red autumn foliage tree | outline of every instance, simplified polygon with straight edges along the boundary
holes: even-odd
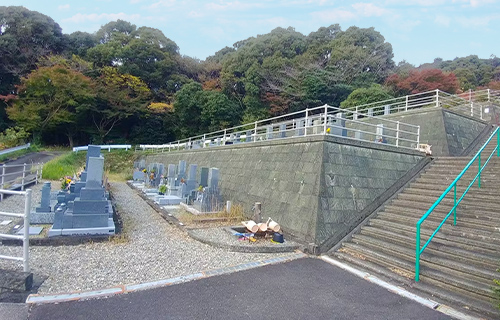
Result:
[[[409,75],[405,77],[397,74],[394,74],[388,77],[386,81],[386,85],[392,88],[396,93],[403,94],[414,94],[438,89],[450,93],[456,93],[459,88],[459,83],[454,73],[446,73],[438,69],[428,69],[420,71],[414,70],[410,71]]]

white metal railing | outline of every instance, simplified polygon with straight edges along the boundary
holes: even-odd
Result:
[[[206,147],[249,143],[266,140],[284,139],[302,136],[325,135],[334,135],[344,138],[375,143],[383,143],[403,148],[416,149],[419,143],[419,126],[409,124],[398,121],[394,121],[366,114],[359,114],[354,111],[337,108],[327,105],[304,110],[285,115],[234,127],[185,139],[162,145],[140,145],[135,149],[150,152],[163,152],[177,150],[206,148]]]
[[[5,164],[0,166],[0,189],[15,189],[20,188],[22,192],[26,185],[30,184],[34,182],[37,184],[42,179],[43,169],[43,163],[24,163],[22,164],[11,164],[13,165]],[[0,201],[3,201],[4,195],[3,193],[0,193]]]
[[[0,194],[21,195],[25,195],[25,202],[24,213],[20,213],[0,212],[0,215],[19,218],[23,218],[24,222],[23,224],[24,226],[23,234],[21,235],[6,234],[0,233],[0,239],[6,239],[23,240],[23,256],[19,257],[4,255],[0,255],[0,259],[5,259],[10,260],[19,261],[23,262],[23,272],[30,272],[29,261],[29,234],[30,216],[31,204],[32,190],[28,189],[25,191],[15,191],[0,189]]]
[[[2,155],[10,153],[24,149],[26,149],[30,147],[30,143],[27,144],[11,148],[0,150],[0,155]]]
[[[342,109],[329,106],[327,114],[343,112],[347,126],[343,130],[347,130],[348,134],[343,133],[345,138],[375,142],[370,140],[366,137],[373,138],[373,128],[378,126],[380,134],[376,134],[374,140],[380,140],[399,147],[418,148],[419,140],[419,127],[379,117],[426,107],[442,107],[469,115],[484,120],[489,120],[488,113],[493,104],[498,105],[498,111],[500,115],[500,90],[493,90],[487,89],[453,95],[439,90],[435,90]],[[318,127],[312,123],[324,107],[318,107],[234,127],[160,145],[149,145],[143,144],[135,147],[135,151],[141,150],[145,152],[163,152],[175,150],[194,149],[217,145],[222,145],[253,142],[266,139],[287,138],[293,136],[317,134],[328,134],[328,132],[318,132]],[[326,131],[329,123],[332,119],[328,117],[321,123]],[[330,127],[338,133],[341,129],[334,125]],[[291,134],[294,129],[303,130],[298,134]],[[305,120],[304,129],[296,126]],[[415,132],[407,128],[418,128]],[[267,131],[269,126],[272,126],[271,132]],[[285,126],[284,130],[279,129],[281,125]],[[391,133],[391,138],[386,134]],[[389,138],[390,142],[384,141]]]
[[[103,149],[108,149],[108,152],[112,151],[110,150],[113,149],[123,149],[128,150],[132,148],[132,146],[130,145],[98,145],[101,147],[101,151]],[[75,152],[88,150],[88,146],[81,146],[77,147],[73,147],[73,151]]]

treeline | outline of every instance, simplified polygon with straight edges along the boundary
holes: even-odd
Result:
[[[277,28],[266,34],[240,41],[217,52],[203,61],[181,55],[178,46],[158,29],[137,26],[121,20],[108,23],[92,34],[83,32],[64,34],[58,24],[49,17],[22,7],[0,7],[0,133],[0,144],[15,143],[12,137],[22,138],[31,135],[35,142],[50,144],[123,143],[161,143],[324,104],[350,106],[420,92],[437,89],[452,93],[485,87],[500,89],[500,58],[482,59],[472,56],[446,61],[437,59],[432,63],[416,67],[405,62],[394,64],[392,46],[373,28],[351,27],[344,31],[336,24],[318,29],[306,36],[290,28]]]

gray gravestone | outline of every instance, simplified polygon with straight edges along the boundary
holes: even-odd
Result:
[[[208,187],[212,189],[218,189],[219,179],[219,169],[217,168],[210,168],[209,172],[208,181]]]
[[[205,188],[206,187],[208,186],[209,168],[205,167],[203,167],[201,168],[200,177],[200,185]]]
[[[385,135],[384,125],[382,124],[377,124],[376,133],[376,140],[374,141],[382,143],[387,143],[387,141],[384,135]]]
[[[41,201],[40,206],[35,209],[36,212],[51,212],[50,200],[51,194],[50,196],[51,190],[51,183],[49,182],[45,182],[42,188],[41,195]]]

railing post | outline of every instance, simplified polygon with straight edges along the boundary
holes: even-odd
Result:
[[[26,172],[26,163],[24,163],[23,166],[22,178],[21,187],[21,191],[24,191],[25,180]]]
[[[483,108],[480,104],[480,119],[483,120]]]
[[[32,192],[32,190],[27,188],[25,196],[25,203],[24,222],[23,245],[23,272],[30,272],[29,261],[29,236],[30,216]]]
[[[400,146],[399,145],[399,137],[400,123],[401,122],[397,121],[396,128],[396,147]]]
[[[227,129],[224,129],[224,137],[222,137],[222,145],[225,146],[226,144],[226,137]]]
[[[178,140],[177,145],[177,150],[180,151],[180,140]]]
[[[304,136],[307,136],[307,132],[308,120],[308,108],[306,108],[305,120],[304,131]]]
[[[415,281],[418,282],[419,280],[420,259],[420,222],[417,222],[416,229],[416,251],[415,270]]]
[[[355,112],[353,116],[353,120],[357,120],[358,118],[358,113],[359,109],[357,105],[355,111]]]
[[[2,167],[2,171],[1,184],[1,189],[4,189],[5,177],[5,163]],[[4,195],[2,192],[0,195],[0,201],[3,201]]]
[[[455,182],[454,189],[454,225],[456,225],[456,204],[457,206],[456,199],[456,184]]]
[[[497,127],[497,157],[500,157],[500,131]]]
[[[471,92],[472,94],[472,89],[469,89],[469,101],[472,101],[472,95]]]
[[[439,89],[436,89],[436,107],[439,107]]]
[[[204,134],[203,137],[203,148],[205,148],[206,138],[206,134]]]
[[[39,162],[37,165],[35,180],[35,184],[38,184],[38,180],[39,168]]]
[[[488,102],[490,102],[490,89],[487,89],[487,92]]]
[[[471,103],[471,117],[473,117],[474,113],[473,107],[473,103]]]
[[[416,148],[418,148],[419,142],[420,128],[420,126],[417,126],[417,144]]]
[[[324,113],[325,111],[324,120],[324,130],[323,134],[326,135],[327,133],[327,127],[328,113],[327,115],[328,111],[328,107],[325,103],[325,108]]]
[[[481,175],[480,177],[481,171],[481,153],[479,153],[478,156],[478,188],[482,187],[481,186]]]
[[[257,140],[257,132],[258,128],[257,121],[255,121],[254,130],[254,139],[253,139],[255,143]]]
[[[40,180],[44,179],[43,178],[43,162],[40,166]]]

